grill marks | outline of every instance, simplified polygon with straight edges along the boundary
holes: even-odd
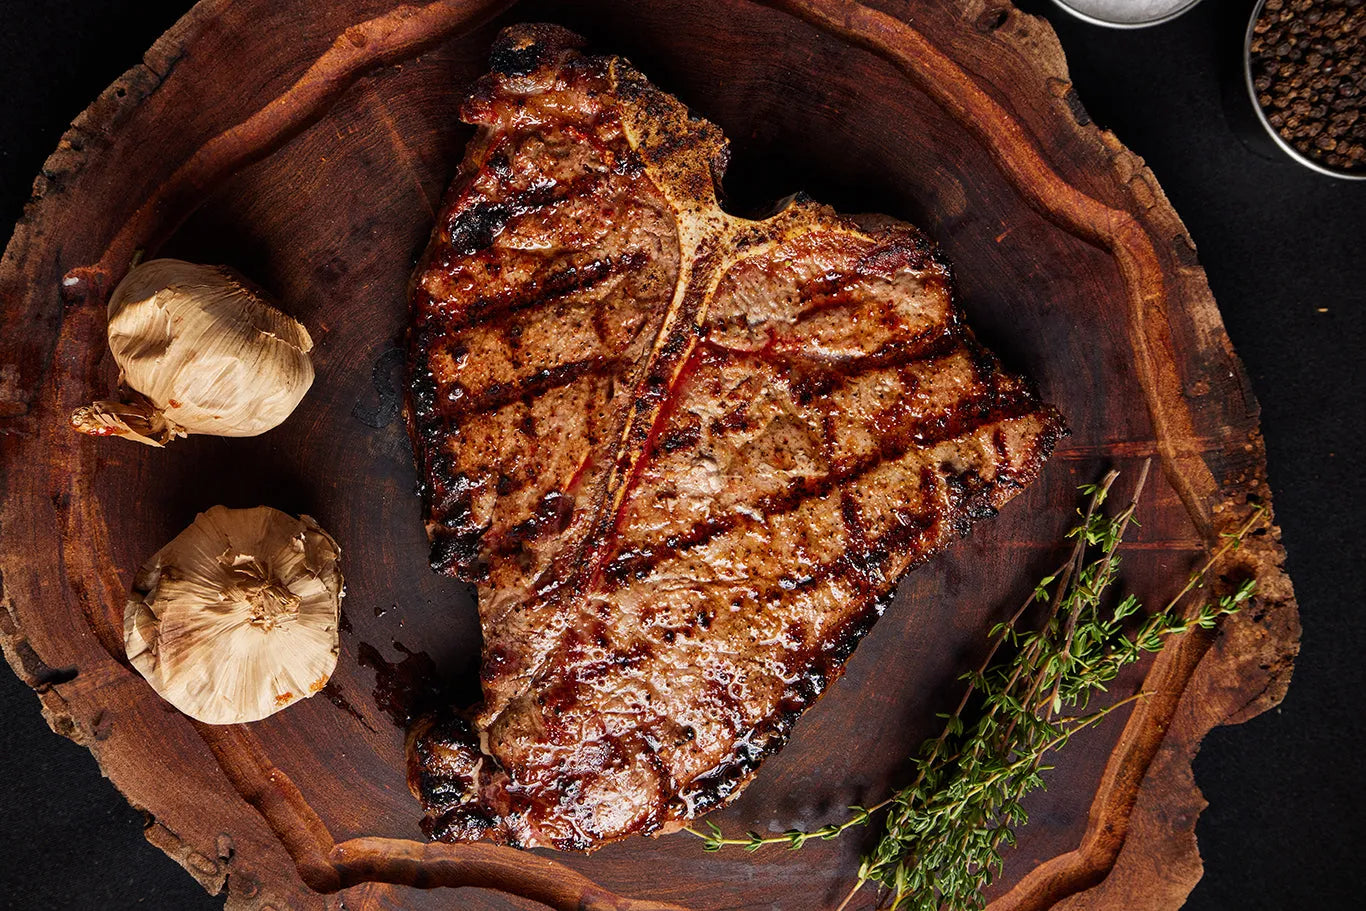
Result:
[[[518,401],[528,405],[545,393],[572,385],[585,377],[603,377],[617,374],[626,363],[621,359],[597,356],[560,365],[541,368],[527,378],[512,382],[489,384],[478,397],[462,397],[449,414],[452,419],[497,411]]]
[[[463,309],[459,317],[442,327],[443,332],[454,333],[492,323],[504,322],[513,315],[532,309],[560,305],[570,301],[587,298],[589,302],[607,290],[614,281],[643,267],[647,262],[647,256],[641,251],[627,250],[618,255],[606,255],[579,265],[571,265],[551,273],[542,278],[534,278],[522,286],[508,289],[493,297],[479,298]]]
[[[808,368],[827,383],[840,383],[876,370],[940,358],[961,349],[965,343],[964,333],[958,325],[932,326],[910,338],[891,341],[873,351],[856,356],[837,359],[804,350],[797,345],[781,343],[772,337],[767,345],[757,348],[730,347],[704,336],[700,344],[705,350],[727,357],[762,361],[790,369]]]
[[[611,463],[604,451],[613,430],[610,408],[582,416],[574,436],[591,444],[571,475],[547,470],[533,448],[566,440],[563,416],[540,407],[547,401],[580,410],[581,393],[630,387],[655,314],[668,297],[657,273],[668,275],[672,216],[623,141],[616,113],[590,104],[576,110],[574,122],[547,116],[541,105],[555,106],[554,92],[524,95],[513,118],[486,79],[465,108],[466,117],[487,125],[471,147],[431,243],[413,280],[414,326],[410,338],[413,375],[411,426],[424,476],[435,567],[470,578],[487,579],[491,563],[503,556],[518,558],[572,531],[574,508],[561,506],[550,523],[489,506],[489,501],[532,505],[581,487],[582,495],[557,501],[591,508],[601,466]],[[485,438],[465,444],[461,433],[478,427]],[[441,477],[461,477],[460,484],[445,483]],[[602,78],[579,72],[578,80]]]
[[[695,523],[658,540],[617,551],[607,563],[603,578],[608,591],[648,579],[661,565],[707,545],[743,526],[763,526],[770,520],[797,512],[810,502],[838,496],[850,553],[841,560],[857,568],[860,584],[867,589],[888,584],[881,572],[890,545],[906,546],[906,535],[876,542],[867,542],[862,520],[851,497],[853,486],[885,464],[993,426],[991,438],[998,459],[1009,459],[1000,423],[1030,416],[1038,410],[1037,398],[1018,383],[1002,389],[996,364],[957,323],[924,330],[917,337],[835,365],[771,350],[747,351],[719,346],[704,337],[693,358],[716,365],[729,359],[760,361],[776,370],[796,402],[822,415],[821,429],[828,472],[792,480],[782,491],[757,498],[745,510]],[[978,393],[952,402],[948,408],[920,415],[903,415],[888,428],[879,428],[876,450],[856,458],[836,458],[829,409],[846,383],[874,372],[914,367],[932,370],[934,361],[967,351]],[[685,410],[682,419],[660,431],[652,454],[697,453],[703,443],[702,421]],[[744,408],[732,411],[709,427],[707,446],[720,446],[749,428]],[[943,510],[932,508],[921,514],[904,513],[898,519],[906,529],[937,526]],[[932,490],[937,476],[927,465],[919,471],[922,490]],[[903,372],[898,377],[913,389],[916,378]],[[827,566],[817,573],[823,579]]]
[[[553,217],[555,208],[588,197],[608,195],[611,172],[599,171],[573,176],[566,180],[556,180],[549,176],[542,176],[531,185],[505,194],[499,199],[473,194],[454,212],[447,225],[448,257],[468,257],[487,250],[512,221],[531,215]],[[488,173],[506,182],[513,177],[508,168],[506,148],[500,144],[489,157],[486,166]]]
[[[437,569],[480,582],[484,700],[470,724],[428,720],[414,730],[409,775],[433,837],[582,850],[689,818],[734,796],[830,680],[885,606],[897,578],[1000,506],[1037,473],[1060,432],[1060,420],[971,337],[951,299],[949,271],[919,231],[886,219],[851,221],[806,200],[761,223],[732,219],[716,207],[712,182],[725,168],[724,139],[620,60],[579,56],[576,38],[551,27],[519,27],[503,34],[493,58],[504,70],[483,78],[463,111],[481,127],[413,283],[411,419]]]
[[[711,543],[742,525],[758,522],[754,514],[769,519],[794,513],[810,502],[839,494],[847,504],[848,488],[889,462],[895,461],[915,449],[927,448],[964,437],[984,427],[1027,416],[1037,411],[1037,401],[1028,393],[1017,393],[1004,398],[986,397],[967,401],[949,413],[932,416],[902,428],[885,439],[881,448],[869,456],[841,463],[824,476],[794,480],[782,492],[761,498],[753,503],[752,514],[737,513],[697,524],[640,549],[622,549],[607,564],[604,579],[610,590],[646,579],[664,562]],[[939,515],[934,512],[916,517],[915,524],[934,524]],[[849,506],[842,505],[847,523]],[[864,552],[871,552],[865,542]]]

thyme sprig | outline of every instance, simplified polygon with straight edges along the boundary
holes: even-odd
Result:
[[[778,835],[730,838],[709,821],[706,832],[686,827],[710,852],[736,846],[751,852],[779,843],[798,850],[812,839],[831,840],[885,812],[882,837],[862,861],[854,884],[840,906],[841,911],[869,883],[885,888],[880,907],[918,911],[981,911],[984,892],[1003,868],[1002,849],[1015,844],[1015,831],[1028,820],[1021,802],[1028,793],[1044,786],[1045,756],[1113,712],[1148,695],[1142,691],[1099,709],[1090,709],[1090,699],[1146,653],[1159,652],[1170,637],[1215,626],[1219,618],[1237,611],[1253,596],[1254,580],[1248,579],[1229,594],[1205,602],[1192,611],[1181,608],[1188,595],[1204,587],[1210,570],[1264,521],[1261,506],[1210,555],[1162,610],[1151,613],[1129,634],[1135,619],[1145,613],[1136,596],[1110,597],[1122,562],[1117,550],[1131,524],[1150,468],[1145,462],[1128,506],[1110,517],[1103,508],[1119,473],[1112,471],[1098,484],[1080,488],[1087,502],[1079,524],[1065,536],[1074,543],[1067,559],[1055,572],[1043,578],[1012,618],[991,628],[991,646],[979,667],[961,676],[968,686],[954,711],[942,715],[944,730],[920,748],[911,784],[871,807],[851,807],[851,817],[810,831],[794,829]],[[1044,618],[1030,631],[1018,626],[1029,610],[1044,605]]]

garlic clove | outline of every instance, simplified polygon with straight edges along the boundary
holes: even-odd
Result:
[[[208,723],[223,724],[259,720],[323,688],[335,668],[339,648],[338,623],[343,586],[337,542],[306,515],[297,519],[268,507],[240,510],[217,506],[198,516],[194,523],[148,561],[137,575],[125,613],[125,642],[129,659],[159,694],[188,715]]]
[[[312,339],[305,327],[270,304],[262,291],[228,267],[199,265],[171,259],[156,259],[135,266],[116,288],[109,302],[108,341],[120,372],[121,397],[116,401],[101,401],[77,410],[71,417],[74,428],[97,435],[117,435],[152,445],[163,445],[178,436],[197,433],[227,436],[255,436],[280,424],[295,409],[313,382]]]

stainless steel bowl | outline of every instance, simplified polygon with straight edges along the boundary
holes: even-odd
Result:
[[[1272,125],[1257,98],[1257,93],[1253,80],[1251,65],[1251,47],[1254,34],[1254,28],[1262,12],[1266,0],[1258,0],[1247,26],[1243,52],[1243,69],[1244,81],[1250,102],[1257,118],[1266,134],[1280,151],[1302,166],[1324,175],[1347,180],[1366,180],[1366,172],[1350,172],[1334,169],[1312,159],[1299,151],[1286,141]]]
[[[1171,21],[1196,6],[1199,0],[1146,0],[1130,0],[1122,5],[1125,9],[1115,9],[1120,5],[1111,0],[1053,0],[1057,5],[1074,16],[1089,23],[1106,27],[1124,29],[1142,28]]]

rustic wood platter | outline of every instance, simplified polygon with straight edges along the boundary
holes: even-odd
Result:
[[[438,688],[473,694],[480,638],[471,590],[429,572],[410,449],[400,416],[405,283],[469,134],[455,115],[465,88],[482,71],[496,29],[515,21],[553,20],[587,35],[595,49],[628,55],[653,81],[726,130],[735,158],[725,185],[731,210],[749,214],[800,188],[847,211],[884,211],[922,225],[956,264],[960,295],[979,334],[1060,407],[1072,429],[1040,481],[967,540],[911,576],[837,682],[739,800],[711,818],[728,831],[817,826],[905,781],[906,759],[958,694],[954,680],[1056,555],[1082,483],[1153,457],[1155,469],[1126,558],[1126,585],[1152,603],[1166,600],[1213,541],[1269,499],[1257,407],[1185,231],[1144,163],[1086,117],[1050,27],[998,0],[735,0],[571,3],[202,0],[75,122],[43,169],[0,267],[0,447],[3,451],[0,635],[9,664],[36,691],[53,730],[88,746],[113,784],[148,815],[147,836],[233,909],[526,908],[807,908],[831,906],[843,895],[865,846],[856,836],[795,851],[706,855],[690,835],[628,840],[585,858],[491,847],[423,845],[403,772],[403,723]],[[1190,761],[1208,729],[1252,717],[1283,698],[1298,642],[1298,619],[1274,525],[1219,566],[1223,579],[1258,578],[1257,602],[1212,634],[1191,634],[1119,683],[1154,693],[1061,753],[994,894],[993,909],[1173,909],[1201,875],[1193,828],[1203,804]],[[256,725],[214,729],[188,721],[156,696],[124,659],[121,616],[133,569],[204,509],[217,503],[309,512],[341,540],[347,583],[340,664],[326,692]],[[117,374],[104,342],[104,302],[136,250],[235,266],[264,285],[313,330],[318,381],[291,421],[258,439],[189,438],[164,451],[74,435],[65,415],[112,385]]]

